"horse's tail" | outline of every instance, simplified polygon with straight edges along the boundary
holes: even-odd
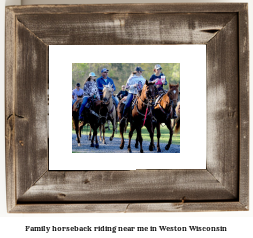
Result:
[[[178,133],[180,129],[180,117],[176,124],[175,131],[175,133]]]

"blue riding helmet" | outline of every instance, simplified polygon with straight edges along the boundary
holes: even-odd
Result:
[[[89,76],[97,77],[95,73],[94,72],[90,72]]]

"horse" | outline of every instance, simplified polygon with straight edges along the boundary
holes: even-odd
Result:
[[[179,94],[179,89],[178,91],[179,84],[174,85],[170,84],[169,83],[169,88],[168,92],[159,97],[154,108],[154,118],[156,122],[154,124],[154,128],[158,129],[157,130],[157,152],[161,152],[160,145],[160,138],[161,134],[160,129],[160,125],[161,123],[165,123],[170,132],[170,138],[167,145],[165,147],[166,150],[169,150],[170,147],[172,142],[173,130],[171,123],[171,121],[173,114],[173,108],[177,103],[178,96]]]
[[[78,109],[72,111],[72,118],[74,123],[74,127],[76,132],[78,146],[80,146],[81,128],[81,127],[85,126],[85,124],[89,123],[93,131],[93,135],[91,141],[91,145],[89,146],[99,148],[99,146],[97,138],[97,128],[98,128],[100,124],[104,124],[106,120],[106,116],[108,112],[107,108],[108,104],[100,100],[91,100],[93,101],[87,103],[91,103],[91,105],[89,109],[88,108],[84,108],[82,115],[84,119],[82,121],[80,126],[80,122],[78,118],[79,116],[79,112],[80,108],[76,108]],[[94,137],[96,141],[96,142],[95,146],[94,144]]]
[[[175,109],[177,117],[176,119],[172,120],[172,126],[173,130],[175,127],[175,133],[178,133],[180,129],[180,101],[177,103],[177,107]]]
[[[113,130],[112,135],[110,138],[110,141],[114,140],[113,139],[116,128],[117,121],[116,108],[113,102],[112,95],[114,90],[113,89],[113,85],[109,84],[103,86],[103,99],[104,103],[108,103],[107,110],[108,108],[107,120],[111,122],[113,126]],[[104,124],[99,127],[100,133],[100,142],[102,140],[103,142],[103,144],[106,144],[105,137],[105,126]],[[103,141],[102,139],[101,134],[102,131],[103,133]],[[108,126],[109,128],[109,123]]]
[[[124,139],[123,134],[128,123],[130,120],[130,128],[129,137],[128,150],[130,154],[132,152],[131,147],[131,139],[134,131],[136,128],[137,134],[136,142],[140,144],[140,153],[143,153],[142,140],[141,131],[142,125],[146,127],[150,135],[151,141],[149,148],[150,151],[153,151],[153,135],[154,133],[152,121],[152,108],[154,105],[156,90],[153,83],[148,83],[147,80],[142,89],[141,94],[135,101],[132,111],[126,113],[126,118],[122,117],[122,113],[123,111],[124,105],[122,100],[120,101],[117,109],[118,115],[120,122],[120,130],[121,140],[120,149],[124,149]],[[135,144],[136,149],[137,148]]]

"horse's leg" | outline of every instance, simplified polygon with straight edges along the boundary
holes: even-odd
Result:
[[[113,132],[111,138],[110,136],[110,141],[112,141],[114,137],[114,135],[116,128],[116,112],[114,109],[113,114],[111,120],[113,127]]]
[[[160,143],[160,138],[161,134],[160,127],[160,123],[157,122],[157,128],[156,126],[157,130],[157,152],[161,152]]]
[[[124,118],[122,121],[121,119],[119,126],[120,126],[120,130],[121,140],[120,149],[123,149],[124,147],[124,138],[123,133],[124,135],[125,126],[126,122]]]
[[[95,147],[98,148],[99,148],[99,146],[97,136],[97,130],[98,126],[94,126],[93,134],[96,140],[96,142]]]
[[[141,126],[137,126],[136,129],[137,133],[137,137],[140,143],[140,153],[143,153],[142,141],[143,141],[141,134]]]
[[[94,147],[94,131],[92,126],[90,125],[92,130],[93,130],[91,141],[91,143],[90,147]]]
[[[102,140],[102,126],[104,126],[100,124],[99,127],[100,137],[99,138],[101,142]]]
[[[102,125],[102,131],[103,129],[102,133],[103,131],[103,144],[106,144],[105,137],[105,124]]]
[[[131,150],[131,140],[133,133],[135,129],[135,126],[132,122],[130,126],[129,137],[128,149],[129,153],[133,152]]]
[[[108,127],[108,131],[110,131],[110,122],[111,121],[107,120]]]
[[[166,125],[170,132],[170,138],[167,145],[165,147],[166,150],[169,150],[170,147],[172,142],[173,130],[171,126],[171,124],[170,119],[168,123],[166,123]]]
[[[78,113],[75,113],[74,118],[73,116],[74,120],[76,133],[76,135],[78,146],[81,146],[79,135],[79,131],[77,130],[79,130],[79,126]]]
[[[91,135],[92,129],[90,125],[90,130],[88,138],[88,140],[91,140]]]
[[[148,125],[146,127],[149,133],[151,141],[149,146],[149,150],[152,151],[154,150],[154,129],[153,124],[151,120],[147,120],[149,121],[146,121],[146,125]]]
[[[138,136],[136,136],[136,139],[135,148],[138,148]]]

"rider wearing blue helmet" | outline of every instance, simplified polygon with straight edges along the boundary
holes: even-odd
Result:
[[[89,97],[94,97],[92,98],[100,99],[99,91],[98,90],[96,80],[96,76],[94,72],[91,72],[86,80],[84,84],[84,89],[83,87],[84,94],[83,101],[80,108],[79,113],[79,120],[83,120],[82,113],[83,110],[88,101]]]

